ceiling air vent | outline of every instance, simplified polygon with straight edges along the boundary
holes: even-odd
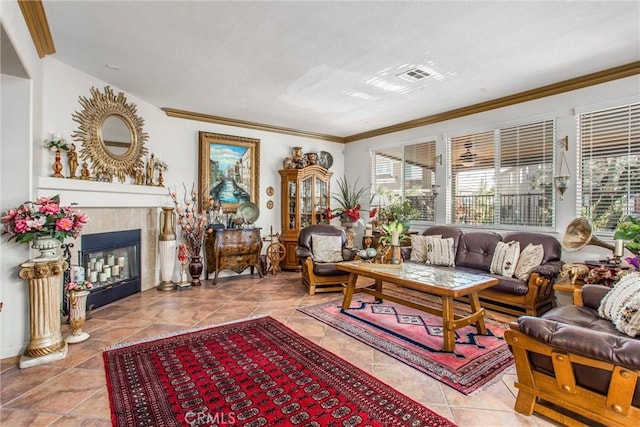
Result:
[[[416,82],[426,78],[430,76],[428,72],[420,68],[414,68],[397,75],[397,77],[410,82]]]

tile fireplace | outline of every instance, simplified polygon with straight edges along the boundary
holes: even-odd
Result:
[[[141,292],[141,229],[127,230],[81,235],[81,249],[78,255],[78,261],[85,270],[85,278],[93,283],[94,287],[88,297],[87,306],[93,309],[100,307],[135,293]]]

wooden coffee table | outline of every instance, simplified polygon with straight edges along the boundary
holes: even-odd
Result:
[[[343,262],[336,265],[338,269],[348,272],[349,276],[342,305],[342,310],[348,310],[351,304],[352,298],[356,290],[356,283],[359,276],[371,278],[375,280],[374,288],[358,288],[358,291],[374,296],[378,299],[383,299],[391,301],[442,317],[444,339],[443,350],[450,352],[455,350],[455,330],[474,323],[479,334],[486,334],[486,327],[484,319],[485,309],[480,306],[478,291],[493,286],[497,283],[497,279],[487,276],[477,275],[451,269],[432,267],[427,265],[414,263],[404,263],[400,266],[383,266],[357,261],[353,262]],[[440,297],[442,301],[442,310],[426,306],[396,295],[391,295],[384,292],[383,283],[386,282]],[[464,316],[454,314],[453,305],[454,298],[467,296],[470,304],[471,314]]]

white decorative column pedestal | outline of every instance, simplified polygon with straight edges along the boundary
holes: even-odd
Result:
[[[173,290],[177,286],[171,281],[175,265],[176,255],[176,235],[175,230],[176,220],[176,216],[171,207],[163,207],[160,216],[159,225],[160,223],[159,248],[160,278],[161,282],[157,287],[158,290]]]
[[[22,264],[19,274],[20,279],[28,280],[29,290],[29,328],[30,336],[28,345],[21,358],[19,364],[19,368],[25,368],[65,358],[68,350],[67,344],[61,334],[61,326],[60,309],[62,301],[62,284],[63,272],[66,267],[66,263],[63,258],[59,257],[48,260],[27,262]]]

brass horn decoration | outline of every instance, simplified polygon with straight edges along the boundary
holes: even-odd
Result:
[[[142,129],[145,120],[137,116],[135,103],[127,103],[126,96],[121,92],[116,95],[110,87],[106,86],[102,94],[99,89],[91,88],[91,99],[80,95],[79,102],[84,109],[72,115],[73,120],[79,123],[79,128],[71,135],[75,140],[82,143],[82,152],[81,156],[84,162],[91,161],[93,172],[99,177],[117,177],[120,182],[124,182],[127,176],[135,177],[137,171],[144,170],[144,162],[143,157],[148,153],[144,145],[148,136]]]
[[[593,245],[602,247],[613,251],[615,246],[602,241],[593,235],[592,225],[590,219],[585,217],[578,217],[571,221],[566,228],[561,243],[563,248],[569,251],[577,251],[588,245]]]

